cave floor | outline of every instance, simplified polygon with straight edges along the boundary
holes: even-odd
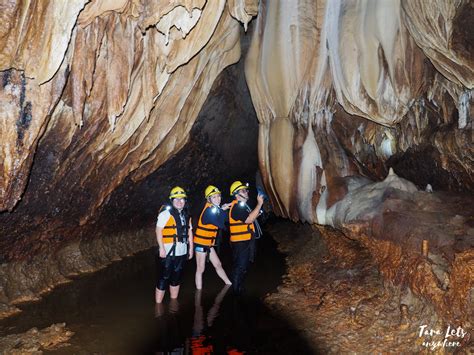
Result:
[[[357,243],[348,239],[341,239],[340,234],[330,228],[322,227],[318,229],[309,225],[296,224],[281,220],[269,226],[269,230],[279,244],[279,250],[287,254],[288,270],[282,285],[278,287],[278,292],[270,294],[265,300],[272,308],[284,314],[310,344],[315,344],[319,353],[434,353],[472,353],[474,346],[472,342],[461,349],[453,342],[451,348],[448,344],[440,345],[448,326],[439,319],[430,305],[413,297],[410,311],[402,315],[400,290],[384,282],[368,252]],[[441,330],[441,335],[419,337],[421,325],[427,325],[426,329]],[[328,241],[337,247],[337,256],[328,252]],[[325,237],[321,235],[320,231],[324,231]]]
[[[166,298],[162,308],[154,305],[154,250],[149,250],[114,263],[102,270],[79,278],[68,284],[61,285],[38,302],[23,305],[19,315],[0,321],[0,353],[30,353],[27,349],[54,354],[88,354],[92,353],[141,354],[166,352],[185,353],[334,353],[412,353],[451,352],[459,349],[443,347],[428,348],[422,342],[440,337],[419,337],[420,325],[427,324],[430,329],[445,329],[446,325],[436,315],[433,308],[413,297],[409,312],[404,316],[400,310],[401,297],[399,289],[384,282],[368,252],[357,241],[344,238],[329,228],[321,229],[274,218],[266,224],[266,235],[259,243],[256,262],[252,266],[246,281],[246,296],[237,298],[222,283],[208,263],[204,279],[204,290],[200,296],[194,290],[194,261],[188,263],[178,303]],[[230,271],[231,257],[229,247],[223,244],[220,256],[226,270]],[[461,350],[474,351],[472,344]],[[32,326],[41,330],[31,332]]]

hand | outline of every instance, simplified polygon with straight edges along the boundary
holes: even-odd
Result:
[[[166,250],[163,248],[159,248],[159,254],[160,258],[165,258],[166,256]]]
[[[257,196],[257,201],[259,205],[263,205],[264,201],[264,196],[259,194]]]
[[[193,258],[193,249],[190,249],[188,255],[188,260],[189,260]]]
[[[231,207],[231,203],[226,203],[228,204],[223,204],[221,208],[223,210],[227,210]]]

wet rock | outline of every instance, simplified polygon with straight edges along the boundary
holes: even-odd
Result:
[[[62,283],[71,282],[73,276],[98,270],[115,261],[139,251],[148,249],[156,244],[153,230],[149,229],[132,233],[125,232],[111,236],[93,239],[79,243],[74,242],[53,254],[38,254],[30,261],[17,261],[2,265],[0,272],[0,318],[8,317],[20,311],[12,305],[38,300],[44,294],[51,291],[54,287]]]
[[[43,351],[48,350],[54,350],[68,345],[67,341],[72,337],[74,333],[68,330],[65,323],[58,323],[50,326],[50,327],[39,330],[37,328],[33,328],[24,333],[8,335],[0,339],[0,352],[5,355],[34,354],[43,354]]]
[[[407,287],[401,287],[392,279],[387,278],[384,272],[379,272],[380,260],[372,257],[373,251],[365,248],[356,234],[346,235],[331,228],[321,227],[299,226],[298,238],[289,238],[293,231],[293,225],[287,222],[276,223],[271,231],[281,247],[288,253],[287,259],[288,269],[283,288],[296,290],[304,288],[304,293],[295,292],[291,294],[279,292],[269,295],[265,301],[275,307],[286,316],[300,329],[319,352],[337,353],[420,352],[428,352],[425,342],[434,340],[428,336],[419,336],[419,324],[425,324],[433,329],[441,329],[444,333],[451,322],[444,321],[438,307],[426,302],[412,283]],[[353,254],[359,254],[351,263],[351,270],[358,270],[350,273],[343,267],[345,259]],[[462,344],[450,349],[469,352],[473,345],[463,339]],[[456,323],[469,333],[471,324],[465,319]],[[419,272],[425,277],[428,270],[421,268],[417,271],[412,268],[413,273]],[[423,285],[422,277],[418,277],[416,282]],[[385,254],[387,264],[393,260]],[[383,245],[378,244],[378,249],[385,250]],[[341,245],[341,250],[336,249],[336,245]],[[391,269],[400,268],[392,264]],[[320,256],[326,256],[324,262]],[[312,270],[311,274],[305,270]]]
[[[404,178],[424,187],[428,184],[435,190],[473,191],[474,187],[472,132],[472,94],[474,73],[473,69],[472,36],[462,28],[473,17],[472,4],[468,1],[438,1],[418,3],[391,0],[378,3],[343,1],[299,2],[298,7],[271,1],[261,1],[256,26],[247,60],[246,75],[260,124],[259,158],[263,181],[278,215],[305,222],[331,225],[325,214],[330,207],[350,191],[348,177],[361,176],[380,181],[392,166]]]

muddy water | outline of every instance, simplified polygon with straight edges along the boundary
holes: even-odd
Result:
[[[80,278],[71,283],[58,288],[38,303],[24,306],[20,315],[0,322],[0,337],[10,334],[21,333],[33,327],[43,328],[55,323],[65,322],[67,328],[75,333],[69,346],[44,353],[57,354],[149,354],[172,352],[176,354],[235,353],[313,353],[309,346],[283,317],[269,310],[262,302],[262,298],[280,284],[284,268],[283,255],[278,253],[274,242],[268,234],[259,242],[257,260],[252,266],[246,281],[247,290],[245,297],[235,297],[230,289],[224,288],[222,283],[209,263],[204,278],[204,291],[197,294],[194,288],[194,259],[189,263],[178,302],[173,302],[166,298],[162,307],[156,307],[154,301],[154,277],[155,273],[154,254],[152,250],[147,251],[113,264],[97,273]],[[222,245],[221,255],[225,269],[230,271],[230,251],[228,245]]]

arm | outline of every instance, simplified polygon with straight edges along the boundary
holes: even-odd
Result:
[[[193,241],[193,234],[192,221],[190,217],[189,219],[188,238],[188,249],[189,247],[188,254],[188,259],[192,259],[193,255],[194,248]]]
[[[259,215],[261,207],[262,207],[264,200],[263,196],[259,194],[257,197],[257,206],[252,210],[247,218],[244,223],[249,224],[253,223]]]
[[[156,236],[159,247],[159,255],[161,258],[165,258],[166,256],[166,252],[164,247],[162,231],[163,231],[163,228],[157,227],[156,228]]]

